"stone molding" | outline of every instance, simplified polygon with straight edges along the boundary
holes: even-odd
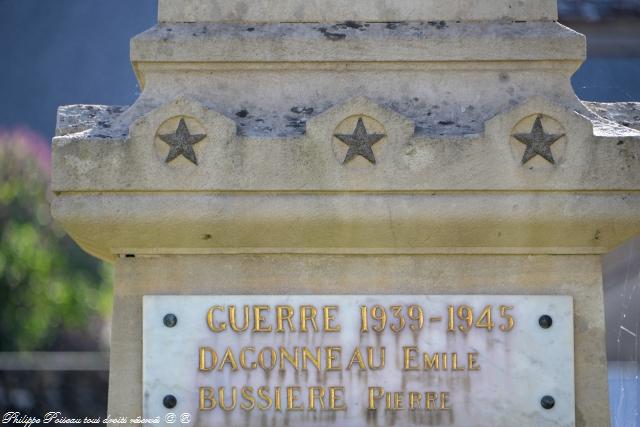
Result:
[[[341,20],[387,22],[412,20],[437,21],[443,20],[458,21],[500,20],[507,21],[550,21],[557,20],[557,7],[556,0],[537,0],[533,3],[514,0],[487,0],[475,7],[469,7],[466,3],[459,0],[449,0],[444,2],[437,0],[385,0],[373,2],[366,0],[305,0],[304,5],[297,1],[287,0],[159,0],[159,22],[323,22]]]
[[[426,139],[415,135],[414,122],[361,96],[324,111],[307,123],[305,137],[284,139],[238,137],[235,122],[196,101],[181,97],[149,112],[131,123],[128,138],[110,139],[108,144],[87,136],[90,130],[54,138],[53,214],[88,252],[108,260],[119,254],[266,252],[288,251],[302,253],[475,253],[482,247],[482,253],[602,253],[640,231],[637,217],[640,201],[637,190],[640,179],[640,132],[626,127],[627,136],[595,137],[592,119],[537,96],[488,120],[483,134],[461,138]],[[374,165],[365,161],[343,164],[331,149],[336,127],[345,119],[365,117],[381,125],[386,139]],[[510,139],[519,121],[540,115],[556,122],[567,135],[563,153],[555,152],[557,161],[554,165],[541,158],[521,164],[522,147]],[[198,166],[185,161],[165,164],[163,155],[155,151],[154,135],[166,120],[186,118],[200,122],[208,140],[198,147]],[[61,117],[58,121],[73,129],[73,123]]]
[[[305,64],[321,68],[332,62],[388,63],[411,62],[448,62],[465,61],[468,69],[471,62],[508,61],[569,61],[582,62],[586,55],[586,44],[584,36],[556,22],[430,22],[350,23],[338,22],[323,24],[313,23],[233,24],[202,23],[160,24],[138,35],[131,40],[131,59],[139,80],[145,82],[145,71],[153,64],[162,64],[161,69],[188,69],[192,63],[203,69],[204,64],[234,64],[241,68],[252,63],[280,63],[292,68]]]
[[[567,192],[439,192],[413,193],[249,193],[120,192],[64,194],[53,201],[52,208],[55,217],[84,249],[98,257],[111,260],[119,254],[156,255],[162,254],[251,253],[422,254],[473,253],[509,254],[602,254],[640,231],[637,213],[640,206],[640,196],[635,192],[593,192],[576,194]]]
[[[87,251],[107,260],[128,253],[143,255],[202,253],[309,253],[416,254],[463,253],[530,254],[534,253],[599,254],[640,232],[640,131],[619,121],[620,113],[604,118],[574,97],[569,78],[585,58],[585,37],[555,22],[464,21],[460,22],[271,22],[267,14],[264,23],[245,22],[163,23],[132,39],[131,59],[144,91],[131,107],[71,106],[59,109],[57,136],[53,139],[52,214]],[[552,145],[527,157],[525,144],[513,136],[531,133],[536,125],[542,128],[542,135],[556,135]],[[197,141],[186,156],[170,152],[166,136],[181,130],[184,141]],[[198,19],[206,20],[217,3],[197,2],[205,7]],[[535,14],[552,2],[527,3],[527,10]],[[161,16],[169,17],[173,3],[163,2]],[[372,144],[349,154],[351,144]],[[193,13],[186,2],[173,10]],[[243,18],[262,6],[257,0]]]
[[[304,124],[306,131],[302,137],[282,138],[240,137],[234,121],[196,101],[181,97],[134,120],[126,137],[117,133],[122,124],[117,117],[97,121],[116,131],[107,144],[96,142],[103,139],[88,130],[54,138],[53,167],[53,189],[57,192],[100,191],[458,191],[600,191],[611,189],[634,191],[640,181],[640,148],[635,141],[640,132],[597,117],[593,113],[588,117],[537,96],[488,120],[483,133],[455,137],[426,137],[415,134],[415,124],[407,118],[364,97],[355,98],[320,113]],[[332,139],[338,124],[349,117],[370,117],[384,127],[387,136],[378,164],[354,168],[336,161],[332,148]],[[520,162],[524,148],[510,139],[514,128],[522,119],[541,114],[557,122],[568,136],[551,151],[562,150],[555,165],[534,161],[523,166]],[[160,153],[154,140],[162,123],[170,119],[192,118],[202,124],[207,140],[197,147],[199,166],[183,163],[164,164],[165,153]],[[607,126],[614,130],[611,137],[594,136],[594,121],[602,129]],[[78,116],[77,111],[64,110],[60,115]],[[70,120],[60,117],[59,122],[68,124]],[[105,132],[104,128],[96,124],[97,132]]]

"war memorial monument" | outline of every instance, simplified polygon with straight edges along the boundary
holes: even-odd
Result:
[[[609,425],[601,263],[600,256],[640,232],[640,134],[624,104],[588,104],[575,97],[569,79],[585,59],[585,37],[558,23],[556,0],[159,0],[159,24],[131,40],[131,59],[142,93],[132,106],[73,105],[60,108],[53,150],[53,215],[87,252],[115,264],[116,277],[110,363],[109,415],[152,418],[197,426],[301,426],[601,427]]]

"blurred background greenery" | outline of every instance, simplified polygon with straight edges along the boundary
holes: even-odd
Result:
[[[49,411],[61,411],[65,416],[74,417],[103,415],[106,411],[106,393],[108,381],[108,367],[96,351],[108,349],[108,328],[111,310],[112,284],[111,267],[83,253],[79,248],[52,219],[49,206],[50,144],[39,135],[26,129],[17,129],[10,131],[0,131],[0,351],[3,368],[0,368],[0,412],[15,411],[39,417]],[[92,355],[98,355],[86,371],[76,371],[73,365],[78,363],[71,351],[88,351]],[[43,367],[33,372],[34,360],[28,361],[28,354],[47,355],[40,363]],[[56,350],[72,357],[61,367],[55,368]],[[30,367],[15,366],[30,361]]]
[[[71,350],[92,350],[100,348],[101,329],[110,312],[112,290],[111,267],[83,253],[51,218],[49,204],[49,185],[50,165],[49,144],[36,134],[26,130],[0,133],[0,299],[2,306],[0,313],[0,351]]]
[[[129,39],[154,25],[156,21],[156,0],[0,0],[0,415],[9,410],[40,417],[48,411],[61,411],[66,417],[105,416],[107,412],[108,358],[112,296],[112,268],[85,253],[53,222],[49,212],[50,140],[54,136],[57,106],[78,103],[121,105],[131,104],[140,93],[129,60]]]

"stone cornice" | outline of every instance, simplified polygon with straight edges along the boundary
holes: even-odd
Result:
[[[640,192],[601,192],[597,193],[447,192],[392,194],[328,193],[163,193],[102,193],[62,194],[55,199],[52,206],[55,217],[88,252],[105,259],[127,254],[216,253],[349,253],[374,254],[397,253],[414,254],[424,253],[565,254],[601,254],[640,232],[637,212],[640,207]]]
[[[471,7],[468,3],[457,0],[382,0],[374,2],[367,0],[306,0],[303,5],[299,1],[285,0],[210,0],[206,1],[192,0],[159,0],[159,22],[323,22],[341,20],[384,22],[415,20],[427,20],[474,21],[485,20],[526,21],[557,20],[557,5],[555,0],[537,0],[533,3],[514,0],[486,0]]]
[[[585,57],[585,37],[555,22],[284,23],[254,24],[212,23],[162,23],[132,40],[132,61],[144,90],[132,107],[74,106],[60,108],[57,135],[53,140],[52,213],[86,250],[107,260],[121,254],[202,253],[506,253],[599,254],[640,232],[640,131],[620,120],[621,111],[579,102],[570,86],[570,77]]]
[[[131,39],[131,59],[136,69],[143,63],[168,63],[177,65],[189,63],[278,62],[405,62],[506,61],[584,61],[586,49],[584,36],[558,23],[550,22],[412,22],[382,23],[324,23],[225,24],[203,23],[160,24]]]
[[[515,253],[600,254],[640,232],[640,141],[637,130],[594,117],[589,118],[536,97],[485,122],[483,134],[465,137],[424,138],[416,135],[411,121],[366,99],[357,98],[319,114],[307,123],[304,136],[286,139],[238,137],[234,122],[198,103],[181,98],[134,120],[126,137],[119,137],[118,109],[77,107],[61,111],[59,132],[81,130],[54,138],[53,214],[87,251],[108,260],[119,254],[200,253],[266,253],[282,251],[296,253]],[[332,144],[333,129],[348,117],[365,117],[372,133],[377,122],[386,136],[376,154],[376,165],[359,158],[345,165]],[[167,164],[154,139],[157,129],[175,115],[189,117],[210,139],[196,144],[197,166],[182,158]],[[516,128],[529,131],[531,117],[545,117],[545,126],[562,126],[565,142],[552,147],[554,165],[539,156],[522,165],[520,143],[509,139]],[[93,122],[79,124],[90,110]],[[112,136],[94,133],[108,131]]]
[[[490,191],[640,191],[640,132],[593,115],[589,117],[536,97],[495,116],[480,126],[481,133],[442,135],[419,135],[412,121],[365,98],[357,98],[314,115],[303,127],[304,134],[288,138],[238,136],[234,121],[197,102],[181,98],[134,120],[129,130],[122,128],[118,113],[109,114],[106,108],[94,107],[83,112],[97,115],[92,123],[80,125],[91,129],[54,138],[52,187],[57,192],[110,191],[208,191],[353,192]],[[377,148],[377,165],[343,165],[336,156],[332,133],[342,120],[355,116],[371,117],[386,129],[386,138]],[[169,118],[186,115],[201,124],[208,138],[196,147],[200,165],[163,164],[162,144],[155,140],[158,127]],[[553,166],[539,158],[525,164],[520,163],[524,146],[510,137],[521,120],[543,114],[561,127],[565,137],[551,148],[557,160]],[[67,117],[82,117],[81,108],[61,110],[60,126],[73,128]]]

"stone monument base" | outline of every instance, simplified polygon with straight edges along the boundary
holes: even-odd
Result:
[[[221,295],[388,294],[435,295],[439,294],[548,295],[568,295],[574,298],[576,426],[604,426],[609,422],[606,359],[604,348],[604,319],[600,255],[439,255],[270,254],[142,256],[120,258],[116,261],[117,277],[114,306],[109,402],[109,413],[134,417],[142,414],[142,295]]]

